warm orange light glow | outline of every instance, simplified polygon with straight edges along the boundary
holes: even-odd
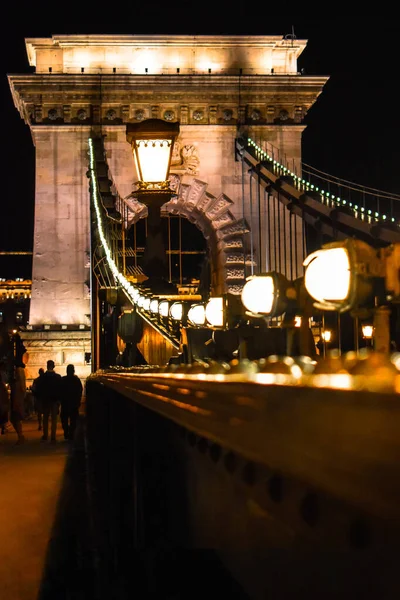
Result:
[[[371,325],[363,325],[362,328],[362,333],[364,338],[367,339],[372,339],[374,332],[374,327]]]
[[[324,341],[328,343],[329,342],[331,341],[332,336],[332,332],[329,330],[325,330],[321,332],[321,336]]]

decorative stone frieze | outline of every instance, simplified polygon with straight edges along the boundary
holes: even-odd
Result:
[[[134,113],[134,120],[137,121],[141,121],[145,119],[145,111],[142,109],[136,109]]]
[[[159,106],[155,105],[151,106],[151,118],[152,118],[156,119],[159,118]]]
[[[209,123],[213,125],[217,123],[217,106],[214,105],[209,107]]]
[[[130,109],[129,105],[122,105],[121,109],[122,119],[123,122],[126,123],[128,122],[130,118],[129,113],[130,113]]]
[[[71,105],[64,105],[63,108],[63,117],[64,123],[70,123],[71,121]]]
[[[231,120],[233,117],[233,110],[231,109],[225,109],[223,112],[223,117],[222,117],[225,122],[231,121]]]
[[[273,123],[275,118],[276,109],[274,105],[269,105],[267,108],[266,115],[267,113],[267,123]]]
[[[260,121],[261,119],[261,112],[259,109],[253,108],[250,112],[250,119],[253,121]]]
[[[97,124],[100,123],[101,109],[100,105],[95,104],[97,105],[92,105],[92,117],[93,123]]]
[[[117,117],[117,113],[115,109],[111,108],[106,111],[106,118],[111,121],[115,120]]]
[[[245,105],[241,105],[240,107],[239,105],[238,116],[238,120],[240,124],[245,123],[246,119],[246,107]]]
[[[195,122],[199,122],[204,120],[205,116],[204,110],[200,109],[197,109],[193,111],[192,117]]]
[[[35,105],[34,110],[34,118],[36,123],[38,123],[42,122],[43,113],[42,109],[42,105]]]
[[[188,124],[189,112],[188,106],[184,105],[186,106],[181,106],[180,111],[180,121],[181,125],[186,125]]]
[[[301,106],[295,106],[294,119],[296,123],[301,123],[303,119],[303,107]]]
[[[172,110],[167,110],[165,111],[163,116],[166,121],[173,121],[175,118],[175,112]]]

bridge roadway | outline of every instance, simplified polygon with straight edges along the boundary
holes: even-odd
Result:
[[[161,370],[154,367],[114,368],[96,372],[86,381],[86,401],[74,443],[59,441],[55,446],[41,443],[33,421],[24,422],[27,443],[15,447],[16,435],[10,432],[0,438],[0,460],[2,483],[0,514],[1,549],[0,564],[1,598],[18,600],[163,598],[167,599],[217,597],[249,600],[298,598],[375,598],[393,600],[400,597],[400,584],[398,576],[400,517],[399,373],[386,361],[374,355],[352,375],[337,372],[332,360],[324,363],[322,372],[309,375],[274,364],[258,372],[253,363],[240,363],[227,375],[224,365],[212,365],[207,373],[197,365],[171,365]]]

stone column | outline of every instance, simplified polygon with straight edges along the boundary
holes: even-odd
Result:
[[[86,174],[88,167],[88,138],[90,134],[90,127],[58,126],[31,126],[36,151],[35,216],[32,281],[32,294],[29,321],[31,325],[48,324],[90,324],[89,273],[87,258],[90,247],[89,208],[90,204],[89,183]]]

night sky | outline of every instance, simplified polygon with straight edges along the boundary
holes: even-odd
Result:
[[[2,59],[4,64],[1,78],[3,103],[2,118],[3,149],[2,202],[0,221],[0,251],[31,251],[33,246],[34,190],[34,150],[28,126],[24,124],[13,104],[6,74],[33,72],[28,65],[24,41],[26,37],[50,37],[54,34],[178,34],[207,35],[284,35],[294,33],[297,38],[309,41],[298,62],[298,67],[310,75],[325,75],[330,77],[321,95],[306,117],[307,127],[303,135],[303,161],[332,175],[367,186],[400,194],[400,185],[398,177],[400,158],[399,141],[400,127],[398,86],[399,66],[398,24],[395,19],[339,19],[328,15],[323,19],[306,19],[287,16],[271,17],[267,2],[253,3],[244,14],[231,15],[231,5],[226,5],[217,12],[201,3],[196,7],[185,2],[182,10],[175,4],[163,4],[161,15],[157,17],[158,6],[153,2],[146,7],[135,4],[131,9],[124,5],[115,9],[115,15],[108,8],[101,19],[100,10],[86,16],[68,4],[56,8],[53,22],[51,13],[40,14],[39,5],[31,6],[36,14],[19,15],[20,5],[7,9],[8,17],[4,22]],[[29,261],[21,259],[10,272],[10,262],[0,258],[0,277],[30,276]],[[60,17],[59,11],[69,15]],[[281,6],[284,13],[285,2]]]

